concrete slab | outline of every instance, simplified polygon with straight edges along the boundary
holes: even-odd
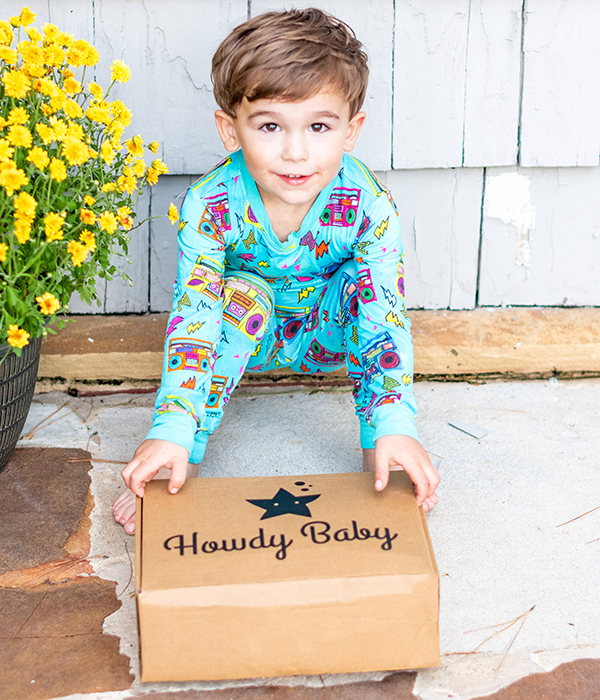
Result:
[[[545,693],[559,673],[564,688],[569,676],[590,680],[572,686],[582,692],[564,696],[574,700],[590,697],[592,682],[597,683],[597,662],[581,659],[600,659],[600,610],[597,605],[597,582],[600,577],[600,509],[565,525],[561,524],[600,505],[599,435],[600,379],[490,383],[484,384],[418,382],[415,387],[419,407],[418,426],[425,447],[441,459],[440,503],[427,518],[441,574],[441,636],[442,668],[420,671],[408,693],[421,700],[473,700],[496,692],[498,700],[545,697]],[[220,429],[211,442],[200,474],[208,476],[323,473],[360,470],[358,427],[348,389],[311,392],[286,390],[237,390]],[[127,461],[150,425],[154,394],[76,398],[59,392],[35,396],[35,410],[46,415],[67,401],[70,419],[59,420],[35,436],[41,443],[66,447],[86,435],[93,457],[114,462],[93,461],[90,486],[96,504],[91,517],[91,555],[96,576],[114,582],[123,606],[104,621],[104,632],[120,637],[120,651],[131,657],[131,667],[137,677],[137,643],[131,579],[134,542],[111,520],[110,503],[120,490],[119,463]],[[68,698],[111,700],[154,692],[156,697],[203,698],[198,692],[228,688],[290,687],[312,689],[355,683],[379,683],[387,674],[354,675],[250,680],[233,683],[141,684],[136,680],[129,691],[90,696],[83,691]],[[450,419],[488,430],[480,441],[449,426]],[[363,698],[386,697],[364,687]],[[575,664],[554,673],[561,664]]]

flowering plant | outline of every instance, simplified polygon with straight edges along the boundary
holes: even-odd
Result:
[[[112,279],[116,272],[126,277],[112,262],[113,253],[120,251],[127,255],[129,232],[135,228],[135,201],[147,184],[154,185],[167,168],[159,158],[145,165],[145,148],[154,155],[160,145],[156,142],[145,145],[139,134],[122,143],[123,131],[131,123],[131,113],[121,101],[107,101],[114,82],[127,82],[131,72],[124,62],[115,59],[111,67],[111,82],[106,92],[95,81],[84,86],[86,69],[99,61],[98,51],[86,41],[76,39],[49,23],[40,30],[30,26],[36,15],[26,6],[19,15],[0,22],[0,343],[8,343],[18,355],[30,339],[57,332],[51,327],[58,314],[67,312],[70,296],[76,291],[87,303],[98,299],[95,284],[96,277]]]

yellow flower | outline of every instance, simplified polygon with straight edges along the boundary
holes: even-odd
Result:
[[[22,348],[28,344],[29,340],[30,334],[23,329],[19,328],[19,326],[10,324],[8,329],[7,340],[8,344],[14,347]]]
[[[114,183],[107,183],[103,185],[102,184],[101,191],[104,192],[112,192],[116,190],[116,184]]]
[[[55,138],[55,133],[53,128],[49,126],[44,124],[38,123],[36,125],[36,129],[42,140],[46,145],[50,144]]]
[[[146,174],[146,178],[147,182],[151,185],[155,185],[158,181],[158,175],[159,175],[154,168],[151,167],[147,169]]]
[[[87,193],[84,197],[84,203],[88,206],[94,205],[95,201],[96,201],[94,197]]]
[[[126,192],[131,195],[135,190],[137,186],[137,179],[134,175],[132,169],[128,167],[126,167],[123,172],[124,174],[119,177],[117,181],[120,190]]]
[[[68,242],[67,251],[71,254],[74,267],[79,267],[84,261],[87,256],[89,248],[85,245],[77,241],[72,240]]]
[[[110,105],[111,112],[116,122],[113,128],[116,132],[116,126],[126,127],[131,124],[132,114],[130,110],[126,107],[124,103],[118,100],[113,101]]]
[[[131,211],[130,207],[126,206],[122,206],[117,210],[117,214],[119,223],[123,229],[128,230],[132,229],[133,223],[133,219],[131,216]]]
[[[14,232],[17,239],[20,245],[25,244],[29,240],[31,231],[31,225],[30,221],[22,219],[16,218],[15,221],[15,227]]]
[[[62,240],[64,233],[62,227],[64,223],[64,218],[59,214],[51,212],[44,218],[45,233],[48,240],[52,241],[55,240]]]
[[[168,168],[164,162],[160,159],[156,159],[152,162],[151,166],[159,175],[163,174],[167,174],[169,172]]]
[[[31,162],[40,170],[44,170],[47,166],[49,162],[49,158],[46,152],[40,147],[35,146],[30,150],[28,155],[27,160]]]
[[[57,41],[60,31],[56,25],[50,23],[46,23],[42,26],[42,30],[46,36],[47,40]]]
[[[35,42],[21,42],[16,46],[22,55],[24,62],[39,65],[44,63],[44,53],[41,47],[37,46]]]
[[[80,211],[80,217],[82,222],[86,225],[92,225],[96,222],[97,218],[96,214],[91,210],[82,208]]]
[[[80,140],[70,137],[66,137],[63,142],[62,154],[70,165],[80,165],[89,159],[89,154],[87,146]]]
[[[99,62],[99,53],[95,47],[89,44],[83,52],[84,54],[84,65],[88,66],[92,66]]]
[[[173,203],[171,203],[168,212],[168,217],[171,222],[171,224],[175,224],[179,219],[179,215],[177,209]]]
[[[39,31],[35,28],[31,27],[25,30],[29,38],[32,42],[37,42],[41,41],[42,37],[42,36]]]
[[[52,97],[50,103],[51,107],[56,111],[63,109],[65,105],[67,100],[67,96],[64,92],[59,89],[55,93]]]
[[[26,124],[29,119],[29,115],[25,109],[21,107],[16,107],[11,110],[8,116],[6,124],[8,125],[13,124]]]
[[[16,50],[4,46],[0,46],[0,59],[6,63],[10,65],[15,65],[18,60],[18,54]]]
[[[136,160],[133,166],[133,172],[136,177],[142,177],[145,171],[146,167],[145,161],[142,159],[140,160]]]
[[[156,154],[160,145],[158,141],[153,141],[148,145],[148,149],[154,154]]]
[[[58,88],[54,82],[48,78],[42,77],[43,78],[36,79],[33,83],[33,87],[35,91],[45,95],[51,97],[55,94]]]
[[[86,112],[86,116],[90,119],[99,123],[108,124],[112,118],[108,106],[104,103],[100,104],[93,104],[89,106]]]
[[[103,96],[103,89],[98,83],[94,82],[90,82],[87,87],[89,91],[98,101],[102,100]]]
[[[72,94],[76,94],[81,92],[82,88],[80,82],[73,77],[69,76],[64,81],[64,89],[67,93]]]
[[[105,163],[112,164],[115,156],[115,152],[110,143],[105,141],[101,146],[101,156]]]
[[[67,176],[65,163],[61,160],[56,158],[52,158],[50,165],[50,177],[55,180],[59,182],[65,180]]]
[[[8,136],[8,140],[15,146],[19,146],[29,148],[32,142],[32,135],[28,128],[22,125],[17,124],[10,127]]]
[[[59,32],[56,39],[56,41],[65,47],[73,47],[76,43],[73,35],[66,32]]]
[[[66,52],[60,47],[54,44],[44,47],[44,62],[50,66],[60,66],[65,60],[66,56]]]
[[[9,162],[14,152],[14,148],[11,147],[9,143],[6,139],[0,139],[0,162]]]
[[[47,116],[53,115],[55,111],[53,107],[52,107],[48,104],[42,104],[41,108],[43,113]]]
[[[50,315],[55,313],[60,307],[60,303],[56,297],[50,292],[46,292],[41,296],[37,296],[36,299],[40,307],[42,314],[46,315]]]
[[[19,189],[23,186],[28,184],[29,180],[22,169],[18,169],[13,165],[8,165],[8,167],[3,167],[0,171],[0,185],[4,186],[9,197],[13,195],[14,191]]]
[[[27,26],[35,21],[36,15],[34,12],[33,13],[27,5],[21,11],[19,18],[20,18],[20,22],[22,26]]]
[[[95,251],[96,247],[95,236],[94,232],[84,229],[84,231],[80,234],[79,239],[91,252]]]
[[[37,202],[33,196],[26,192],[21,192],[14,200],[14,205],[16,210],[24,215],[25,218],[33,220],[37,206]]]
[[[5,45],[10,45],[13,39],[13,31],[10,23],[4,20],[0,20],[0,44]]]
[[[68,118],[73,119],[77,119],[83,117],[83,111],[81,107],[75,100],[71,99],[67,99],[63,107],[65,113]]]
[[[117,217],[113,213],[109,212],[103,212],[100,217],[99,225],[101,229],[111,234],[115,232],[117,228],[118,224]]]
[[[131,71],[127,65],[122,61],[118,60],[114,60],[111,66],[111,80],[120,82],[125,83],[130,79],[131,75]]]
[[[144,153],[143,148],[143,141],[141,135],[137,135],[132,137],[132,138],[125,142],[125,145],[132,156],[136,158],[143,158]]]
[[[0,243],[0,262],[5,262],[6,258],[6,254],[8,249],[7,245],[3,243]]]
[[[52,126],[53,130],[56,140],[61,141],[65,138],[69,132],[69,128],[66,122],[63,120],[53,116],[49,118],[50,125]],[[74,134],[68,134],[72,136]]]
[[[5,73],[2,78],[2,82],[4,83],[6,95],[10,97],[24,98],[29,90],[31,82],[29,78],[22,72],[13,70]]]

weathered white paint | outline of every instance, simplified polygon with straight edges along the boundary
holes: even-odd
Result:
[[[598,262],[600,254],[600,167],[591,168],[487,169],[488,184],[504,174],[518,174],[528,179],[531,205],[535,210],[535,225],[529,232],[531,251],[530,263],[527,267],[517,264],[515,257],[518,233],[516,225],[497,216],[485,216],[483,222],[482,251],[479,300],[480,305],[600,305],[600,279]],[[486,184],[486,200],[489,189]]]
[[[484,210],[485,216],[500,219],[506,224],[510,224],[516,227],[515,264],[529,267],[531,260],[530,230],[535,227],[535,208],[532,204],[529,190],[530,182],[529,178],[517,172],[510,172],[497,175],[488,175],[486,184]]]
[[[133,112],[133,121],[128,133],[140,133],[146,141],[159,140],[162,146],[161,155],[173,173],[194,174],[206,171],[222,157],[223,149],[213,122],[214,102],[210,77],[210,64],[213,51],[234,26],[247,17],[247,0],[221,0],[213,2],[197,2],[193,0],[180,0],[176,5],[158,0],[118,3],[107,0],[95,0],[95,41],[103,59],[96,73],[103,86],[109,83],[109,66],[114,58],[124,60],[132,69],[132,78],[127,85],[116,84],[110,97],[122,99]]]
[[[150,294],[150,311],[171,311],[173,291],[173,284],[176,278],[177,268],[177,236],[178,228],[177,224],[172,224],[165,216],[172,202],[179,210],[188,187],[193,183],[196,178],[189,176],[167,176],[159,179],[159,183],[152,191],[151,209],[153,216],[161,217],[151,221],[150,275],[151,279]]]
[[[392,51],[394,16],[393,0],[379,0],[375,3],[369,2],[349,2],[345,0],[309,0],[305,2],[293,2],[295,8],[317,7],[336,16],[350,25],[365,48],[369,57],[370,76],[368,89],[363,108],[368,116],[353,155],[364,161],[373,169],[387,170],[391,168],[392,96]],[[251,15],[255,16],[271,10],[280,10],[290,6],[268,0],[251,0]]]
[[[394,126],[393,167],[397,169],[455,167],[462,166],[463,128],[469,7],[469,0],[403,0],[396,3],[396,12],[394,94]]]
[[[386,174],[387,184],[399,208],[406,262],[405,267],[408,307],[413,308],[474,308],[475,302],[483,175],[482,169],[392,171]]]
[[[520,83],[520,56],[522,16],[522,0],[471,0],[468,38],[467,75],[464,116],[464,152],[463,165],[468,167],[477,166],[510,165],[517,163]]]
[[[521,166],[594,166],[599,164],[600,146],[600,4],[595,0],[527,0],[524,42],[524,83],[521,134]]]

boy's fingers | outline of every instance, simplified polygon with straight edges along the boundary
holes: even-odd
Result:
[[[187,460],[173,460],[171,467],[171,475],[169,481],[168,489],[170,493],[175,494],[185,484],[187,473]]]
[[[374,476],[375,482],[374,483],[376,491],[381,491],[386,488],[389,480],[389,467],[386,463],[384,459],[378,459],[377,451],[376,450],[375,461],[375,478]]]

